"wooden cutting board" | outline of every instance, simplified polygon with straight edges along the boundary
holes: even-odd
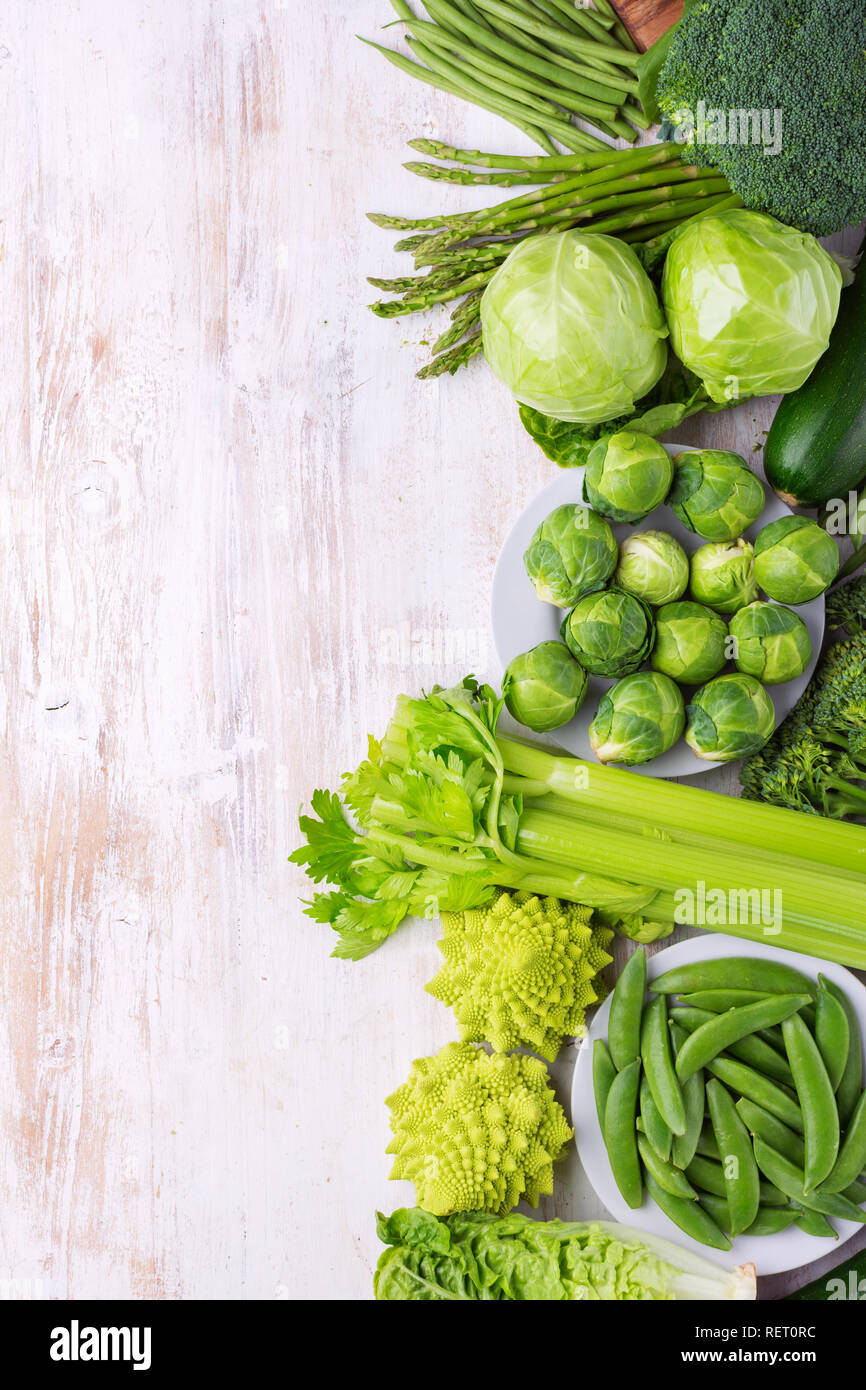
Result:
[[[613,6],[635,40],[641,50],[645,50],[678,21],[682,12],[683,0],[611,0]]]

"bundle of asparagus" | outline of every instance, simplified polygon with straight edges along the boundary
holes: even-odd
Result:
[[[535,141],[547,154],[556,154],[554,139],[571,151],[607,149],[605,142],[571,122],[574,115],[612,138],[635,142],[636,128],[647,129],[650,124],[637,102],[638,84],[636,69],[640,54],[607,0],[596,0],[595,10],[569,0],[422,0],[430,21],[417,18],[405,0],[391,0],[392,7],[406,26],[408,47],[425,67],[379,44],[372,44],[394,65],[432,86],[460,96],[505,118]]]
[[[530,191],[476,212],[413,219],[368,213],[375,225],[411,233],[395,245],[397,250],[413,252],[416,269],[428,268],[424,274],[387,279],[368,277],[373,287],[400,297],[370,305],[376,315],[389,318],[422,311],[457,300],[450,325],[432,346],[433,360],[417,373],[421,379],[457,371],[481,351],[480,302],[486,284],[517,242],[528,236],[576,228],[617,235],[629,242],[653,242],[694,216],[741,204],[717,170],[683,164],[677,144],[662,144],[632,149],[539,156],[501,156],[453,147],[420,138],[409,143],[416,151],[463,167],[411,162],[404,167],[423,177],[464,184],[537,185]]]

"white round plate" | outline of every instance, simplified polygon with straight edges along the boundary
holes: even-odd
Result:
[[[828,1254],[840,1251],[846,1242],[863,1227],[857,1223],[833,1220],[839,1239],[810,1237],[794,1226],[776,1235],[764,1237],[736,1236],[729,1252],[714,1250],[691,1239],[658,1208],[645,1191],[643,1206],[637,1211],[627,1206],[613,1179],[596,1112],[592,1076],[592,1044],[598,1038],[606,1039],[611,999],[610,995],[595,1015],[591,1026],[578,1051],[572,1086],[572,1118],[580,1160],[592,1188],[616,1221],[631,1225],[674,1241],[724,1267],[752,1261],[759,1275],[768,1275],[804,1266]],[[729,956],[748,956],[780,961],[796,968],[815,980],[820,972],[844,990],[857,1014],[862,1036],[866,1037],[866,989],[846,968],[826,961],[720,935],[706,935],[666,948],[648,958],[648,979],[653,979],[672,968],[693,962]]]
[[[586,505],[583,499],[583,468],[567,469],[533,499],[517,521],[504,544],[495,569],[492,596],[492,622],[495,645],[503,668],[516,656],[546,640],[559,640],[559,630],[565,611],[538,599],[524,568],[523,556],[536,529],[555,508],[568,502]],[[777,726],[794,706],[810,680],[819,655],[824,631],[824,595],[795,609],[808,628],[813,650],[812,662],[799,678],[767,689],[775,705]],[[602,694],[615,683],[591,675],[583,703],[574,720],[547,735],[531,735],[591,761],[595,758],[587,733]],[[647,764],[627,769],[652,776],[681,777],[704,772],[721,764],[699,760],[682,738],[671,750]],[[637,525],[611,524],[618,543],[636,532],[653,529],[669,532],[691,553],[706,542],[683,526],[669,507],[662,505]],[[762,517],[743,534],[752,541],[763,526],[792,512],[768,486],[768,498]],[[669,454],[695,451],[686,445],[665,446]]]

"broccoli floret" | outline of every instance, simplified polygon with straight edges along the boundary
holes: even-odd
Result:
[[[866,632],[866,574],[839,587],[828,594],[826,602],[826,620],[829,628],[846,628],[852,636],[860,632]]]
[[[723,0],[698,0],[679,23],[659,75],[656,95],[659,108],[673,126],[685,124],[684,111],[697,115],[699,101],[708,114],[704,141],[683,146],[689,157],[719,168],[746,205],[816,235],[827,235],[859,221],[866,212],[866,8],[860,0]],[[732,143],[713,127],[712,111],[769,113],[759,143],[752,143],[750,126]],[[765,145],[774,148],[779,134],[779,152],[765,153]]]
[[[834,818],[866,815],[866,628],[852,639],[831,645],[804,695],[764,748],[742,765],[741,784],[746,797]],[[837,608],[856,615],[859,599],[853,595]]]

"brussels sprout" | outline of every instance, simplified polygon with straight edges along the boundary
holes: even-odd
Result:
[[[729,451],[708,449],[700,451],[680,453],[674,457],[675,475],[667,503],[684,526],[708,541],[721,542],[736,539],[761,516],[765,503],[765,491],[763,485],[739,455]]]
[[[655,637],[655,622],[650,607],[643,600],[620,589],[612,587],[607,590],[583,596],[562,624],[560,634],[571,653],[588,672],[599,676],[613,678],[635,672],[645,661],[652,648]]]
[[[563,608],[572,608],[582,594],[600,589],[607,583],[616,566],[618,551],[617,543],[607,522],[588,508],[575,504],[564,504],[554,510],[536,530],[523,557],[526,571],[540,599]]]
[[[839,307],[842,278],[838,265],[812,236],[786,226],[768,215],[741,208],[688,220],[675,235],[668,250],[662,276],[662,297],[675,356],[700,378],[713,401],[728,405],[732,400],[794,391],[803,383],[827,347]]]
[[[751,544],[741,539],[735,542],[709,543],[692,552],[690,568],[691,593],[694,599],[722,613],[731,613],[751,602],[757,597],[753,560],[754,551]]]
[[[642,671],[623,678],[602,697],[595,717],[589,727],[590,742],[600,762],[612,762],[630,765],[646,763],[668,750],[682,736],[685,720],[683,698],[676,684],[665,675],[651,671]]]
[[[589,451],[584,476],[584,496],[595,510],[617,522],[634,522],[642,519],[664,502],[673,479],[673,464],[664,447],[648,434],[621,431],[599,439]]]
[[[544,732],[559,728],[574,717],[584,698],[588,679],[586,673],[562,643],[549,639],[513,659],[506,668],[503,678],[502,691],[507,709],[516,720],[534,731]]]
[[[772,598],[781,603],[803,604],[823,593],[836,576],[840,561],[838,549],[834,540],[814,521],[798,515],[789,515],[770,523],[759,532],[755,541],[755,577],[761,588]]]
[[[633,249],[615,237],[569,230],[562,233],[529,237],[517,245],[491,279],[480,303],[485,358],[494,374],[520,402],[558,420],[595,424],[633,413],[634,403],[652,389],[664,372],[667,361],[667,329],[655,290]]]
[[[725,620],[711,609],[695,602],[682,601],[663,605],[656,613],[656,641],[651,658],[652,667],[684,685],[700,685],[720,672],[726,661],[726,642],[728,630]]]
[[[775,730],[775,710],[772,700],[758,680],[749,674],[731,673],[713,679],[696,692],[686,709],[687,720],[686,741],[699,758],[706,761],[727,762],[753,754],[761,748]]]
[[[741,609],[733,615],[730,624],[730,632],[737,644],[734,660],[738,670],[756,678],[766,685],[778,684],[795,678],[803,673],[812,658],[812,646],[807,627],[800,616],[789,609],[780,605],[757,601]]]
[[[689,579],[689,559],[682,546],[670,535],[656,530],[632,534],[621,543],[619,562],[614,578],[618,586],[656,606],[671,602],[685,592]]]

